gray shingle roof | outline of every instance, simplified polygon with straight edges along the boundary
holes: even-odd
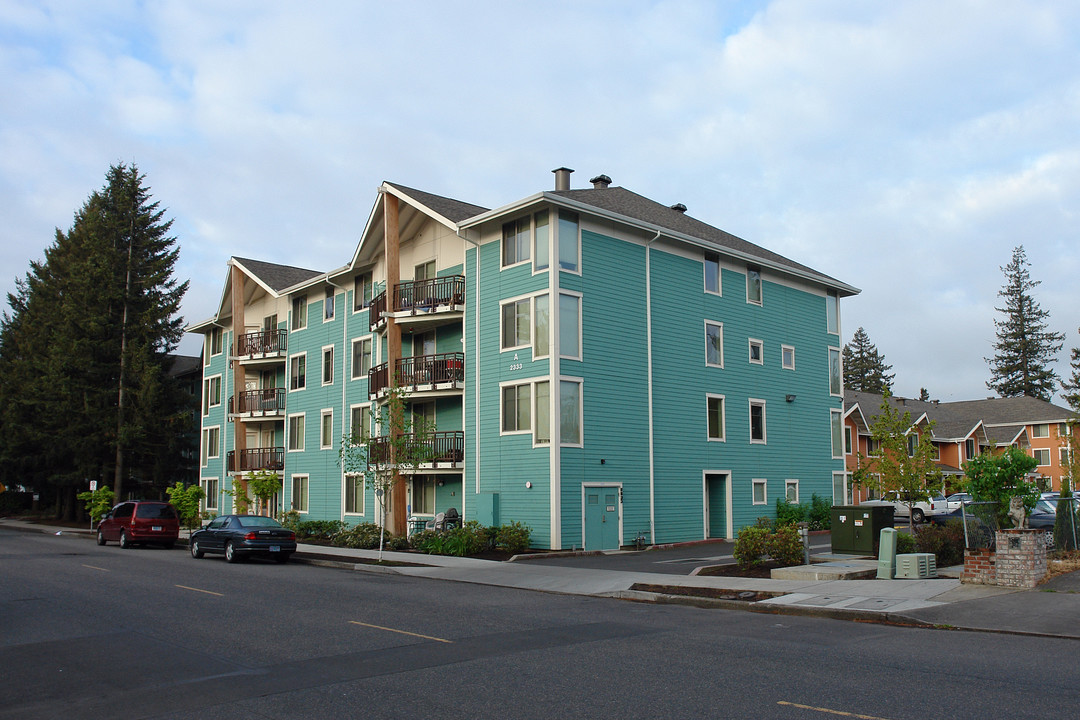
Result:
[[[274,291],[279,292],[293,286],[311,279],[324,273],[318,271],[277,264],[245,258],[235,257],[236,260]]]
[[[429,193],[395,183],[387,182],[392,186],[415,200],[420,204],[434,211],[454,223],[458,223],[487,211],[489,209],[480,206]]]
[[[810,268],[659,203],[621,187],[553,191],[548,194],[562,197],[634,219],[710,243],[721,249],[727,249],[759,259],[763,262],[796,270],[804,274],[816,276],[829,285],[843,284],[837,280]]]

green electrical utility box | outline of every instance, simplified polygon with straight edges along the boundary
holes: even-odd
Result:
[[[831,539],[832,552],[837,553],[876,555],[880,529],[893,527],[894,508],[890,505],[855,505],[853,506],[833,506],[832,511]]]

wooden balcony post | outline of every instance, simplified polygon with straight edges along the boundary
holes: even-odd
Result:
[[[394,297],[394,291],[400,280],[399,199],[388,192],[384,192],[384,256],[386,264],[386,291],[388,300]],[[390,512],[387,517],[387,530],[396,534],[403,534],[406,530],[407,489],[402,478],[398,476],[392,485],[390,501]],[[401,332],[393,317],[387,317],[387,370],[395,369],[401,356]],[[400,434],[401,418],[390,418],[391,432]],[[389,379],[391,387],[397,383],[392,375]],[[391,402],[391,412],[401,412],[400,408],[395,408]],[[396,458],[391,457],[391,463],[396,462]]]

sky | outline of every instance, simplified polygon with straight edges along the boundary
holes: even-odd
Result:
[[[0,291],[7,295],[104,179],[110,164],[136,164],[169,218],[181,252],[175,275],[191,283],[182,311],[188,323],[211,318],[220,299],[229,256],[248,257],[323,271],[349,260],[384,179],[491,208],[555,187],[551,169],[570,166],[575,189],[603,172],[617,184],[665,204],[684,203],[690,215],[862,289],[842,303],[844,343],[862,326],[893,368],[895,394],[917,397],[922,387],[942,401],[986,398],[1003,274],[1015,247],[1023,244],[1051,330],[1068,333],[1056,367],[1067,378],[1069,350],[1080,345],[1080,244],[1076,237],[1080,187],[1080,3],[1056,0],[764,1],[381,2],[325,0],[317,3],[211,0],[29,2],[0,0]],[[189,335],[179,351],[198,355],[201,339]]]

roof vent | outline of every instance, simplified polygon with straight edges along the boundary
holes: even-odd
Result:
[[[605,174],[601,174],[591,179],[590,181],[593,185],[594,189],[607,189],[612,181],[610,177]]]
[[[570,174],[574,172],[573,170],[565,167],[561,167],[552,171],[555,175],[555,191],[566,191],[570,189]]]
[[[671,206],[671,209],[683,214],[686,212],[687,208],[684,204],[680,203]]]

